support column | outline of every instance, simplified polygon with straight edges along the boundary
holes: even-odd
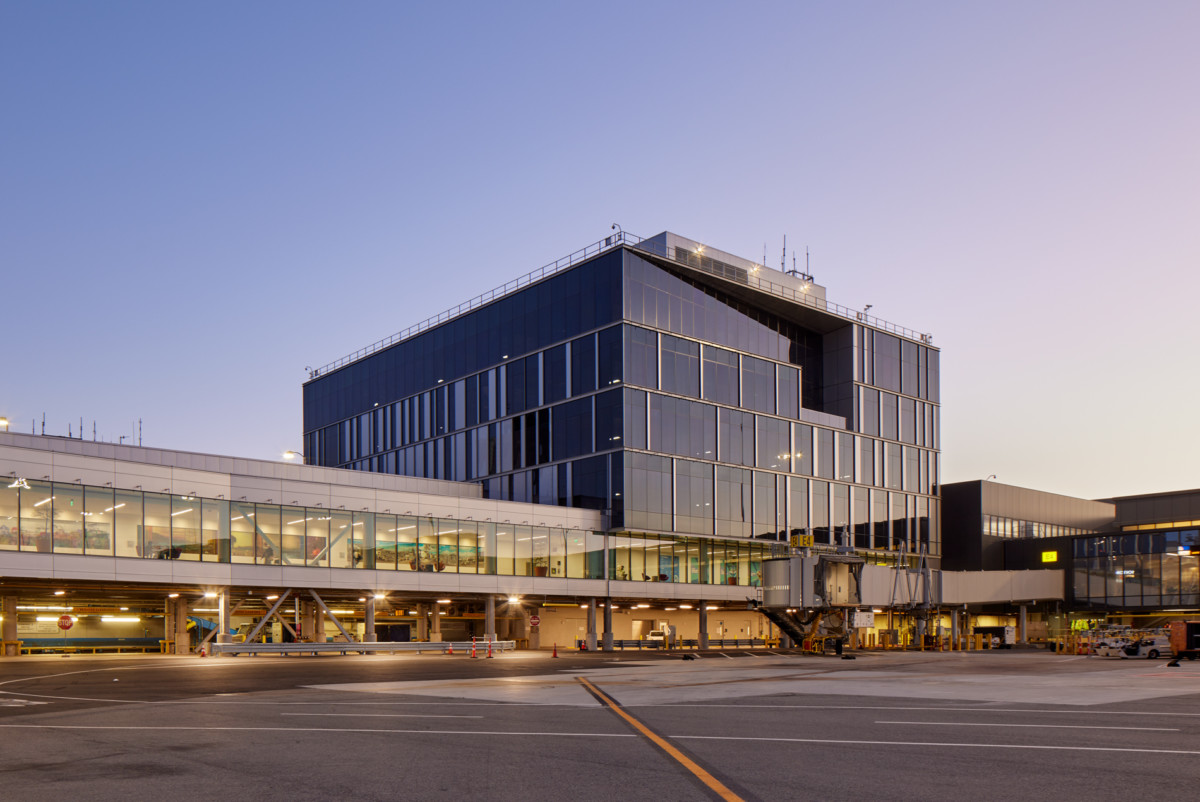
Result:
[[[521,613],[524,627],[528,637],[529,650],[537,650],[541,648],[540,643],[540,626],[536,628],[532,627],[529,620],[530,616],[530,610],[522,606]]]
[[[698,648],[702,650],[707,650],[709,646],[708,624],[707,607],[705,601],[701,600],[698,604],[699,627],[698,636]]]
[[[372,643],[377,641],[375,618],[376,601],[373,594],[367,596],[364,619],[364,625],[363,642],[368,642]]]
[[[4,596],[0,602],[0,614],[4,618],[0,626],[0,640],[6,642],[0,652],[0,656],[20,656],[20,650],[17,644],[17,596]]]
[[[497,640],[496,626],[495,603],[495,597],[492,595],[487,595],[485,602],[485,639],[492,641]]]
[[[610,652],[614,651],[614,640],[612,622],[612,598],[606,598],[603,617],[603,624],[604,628],[603,637],[603,651]]]
[[[229,588],[221,588],[218,594],[218,619],[217,621],[218,631],[215,637],[216,642],[222,644],[232,642],[231,627],[231,618],[230,597]]]
[[[1022,645],[1026,643],[1027,631],[1027,606],[1023,603],[1019,608],[1019,620],[1017,638],[1017,642]]]
[[[315,642],[315,603],[311,601],[299,601],[299,610],[300,626],[299,630],[300,638],[306,642]]]
[[[588,603],[587,616],[587,631],[585,640],[587,649],[590,653],[596,651],[597,645],[596,616],[597,602],[595,598],[590,598]]]
[[[441,623],[441,604],[435,602],[432,606],[432,614],[430,640],[432,642],[442,642]]]
[[[417,640],[423,642],[428,642],[429,636],[428,605],[423,603],[416,604],[417,614]]]
[[[188,616],[188,605],[186,599],[181,597],[173,600],[174,618],[174,625],[175,655],[190,655],[190,637],[187,630]]]
[[[955,609],[951,611],[951,650],[956,651],[960,650],[961,644],[961,634],[959,614],[959,610]]]

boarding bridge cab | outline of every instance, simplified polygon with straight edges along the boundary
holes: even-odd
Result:
[[[798,608],[817,609],[863,605],[861,584],[864,561],[860,558],[846,555],[821,554],[809,557],[797,556],[764,561],[763,606],[771,608]]]

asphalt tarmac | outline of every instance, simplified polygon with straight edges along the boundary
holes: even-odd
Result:
[[[1191,798],[1200,780],[1200,661],[1169,669],[1163,661],[1062,657],[1034,651],[954,654],[870,653],[854,659],[760,652],[703,652],[696,661],[665,654],[504,654],[492,659],[437,655],[220,658],[47,656],[0,660],[0,799],[30,799],[424,799],[583,800],[798,799],[931,800],[1051,798],[1101,800]]]

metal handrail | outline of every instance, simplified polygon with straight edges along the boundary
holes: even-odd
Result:
[[[730,275],[724,264],[688,251],[678,255],[673,248],[657,247],[643,238],[624,231],[619,231],[613,234],[449,309],[321,367],[308,371],[311,380],[379,351],[515,292],[545,278],[621,245],[686,265],[723,279],[742,281]],[[748,272],[746,284],[773,295],[928,344],[932,343],[932,335],[896,325],[858,310],[839,305],[753,275]]]

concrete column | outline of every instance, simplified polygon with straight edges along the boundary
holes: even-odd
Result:
[[[218,594],[218,622],[217,620],[218,631],[215,637],[216,643],[229,643],[233,640],[230,633],[231,623],[230,592],[228,588],[222,588]]]
[[[540,626],[536,628],[532,627],[529,622],[530,610],[522,606],[521,613],[525,629],[528,634],[529,647],[532,651],[540,649]]]
[[[299,616],[299,625],[298,633],[301,639],[307,642],[311,642],[315,641],[315,622],[313,614],[313,610],[315,603],[311,601],[301,601],[299,604],[300,609]]]
[[[959,615],[959,611],[956,609],[951,611],[951,650],[956,651],[961,649],[961,632]]]
[[[416,605],[417,611],[417,640],[424,642],[429,641],[428,605],[421,603]]]
[[[485,602],[485,639],[493,641],[497,639],[495,605],[495,597],[492,595],[487,595]]]
[[[430,642],[442,642],[441,625],[441,605],[435,602],[432,607]]]
[[[365,608],[363,641],[372,643],[377,641],[375,622],[375,613],[376,601],[373,595],[368,595]]]
[[[5,596],[0,601],[0,614],[4,618],[0,628],[0,639],[9,643],[4,646],[0,656],[20,656],[19,647],[14,643],[17,639],[17,596]]]
[[[596,616],[597,602],[595,598],[590,598],[588,603],[587,614],[587,622],[586,645],[588,651],[596,651],[597,645]]]
[[[699,627],[698,640],[698,649],[705,650],[709,648],[708,621],[706,601],[701,600],[698,604]]]
[[[1027,606],[1023,604],[1019,608],[1019,620],[1017,636],[1017,642],[1025,645],[1027,636]]]
[[[611,653],[614,649],[614,640],[612,622],[612,598],[606,598],[603,617],[603,624],[604,628],[603,637],[603,650]]]
[[[188,616],[188,608],[187,601],[181,597],[173,600],[174,616],[174,625],[175,655],[190,655],[190,637],[187,630]]]

